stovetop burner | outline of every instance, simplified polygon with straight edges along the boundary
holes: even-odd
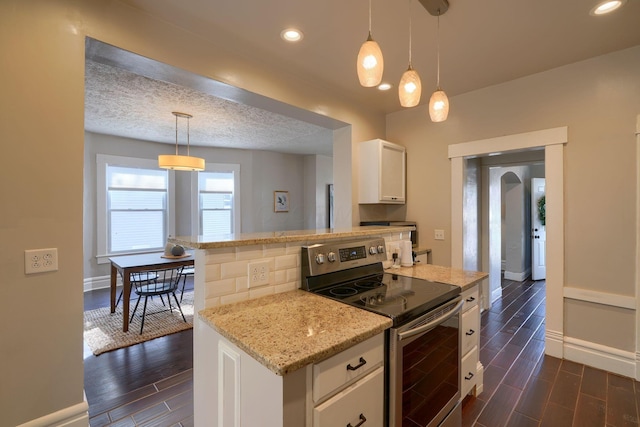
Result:
[[[353,284],[356,288],[365,290],[372,289],[382,286],[383,286],[382,279],[382,275],[370,279],[360,280],[357,281]]]
[[[329,293],[333,296],[337,298],[343,298],[349,296],[355,295],[359,292],[358,291],[352,287],[344,286],[340,286],[335,288],[329,289]]]

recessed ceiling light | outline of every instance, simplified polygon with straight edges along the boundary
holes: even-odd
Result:
[[[386,91],[392,88],[392,85],[389,83],[382,83],[376,87],[379,89],[377,90]]]
[[[590,11],[590,14],[595,16],[607,14],[612,12],[618,9],[624,5],[627,0],[607,0],[601,1]]]
[[[300,30],[293,28],[289,28],[284,30],[280,33],[281,38],[286,41],[291,42],[296,42],[302,40],[303,36],[303,34]]]

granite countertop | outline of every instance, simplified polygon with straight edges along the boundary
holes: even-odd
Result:
[[[333,239],[370,236],[379,236],[384,234],[416,230],[414,226],[357,226],[344,229],[323,229],[297,230],[251,233],[227,234],[217,235],[180,236],[168,238],[168,242],[196,249],[207,249],[244,246],[250,245],[295,242],[322,242]]]
[[[336,354],[385,330],[392,325],[391,319],[336,301],[302,290],[296,290],[206,309],[199,312],[200,318],[226,338],[278,375],[285,375],[309,364],[315,363]]]
[[[404,276],[408,276],[435,282],[445,283],[460,286],[463,291],[472,286],[478,283],[489,276],[488,273],[464,270],[428,264],[422,264],[409,267],[401,267],[396,269],[392,268],[387,270],[388,272]]]

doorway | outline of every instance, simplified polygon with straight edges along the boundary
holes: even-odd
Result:
[[[483,270],[490,272],[490,279],[482,284],[483,295],[490,294],[489,282],[492,277],[489,267],[489,254],[474,249],[474,244],[468,245],[468,241],[477,241],[480,229],[467,229],[465,222],[465,194],[467,161],[482,156],[501,154],[511,154],[538,149],[544,149],[545,157],[546,194],[547,264],[546,291],[547,307],[545,341],[545,353],[559,358],[563,358],[563,295],[564,273],[564,146],[568,141],[566,127],[557,128],[449,145],[449,157],[451,161],[451,175],[452,207],[451,214],[452,268],[467,268],[471,264],[482,265]]]

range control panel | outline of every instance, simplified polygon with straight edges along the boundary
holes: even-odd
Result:
[[[302,247],[302,271],[303,277],[309,277],[343,270],[355,267],[383,262],[387,260],[386,248],[384,238],[373,238],[364,240],[319,244]]]

